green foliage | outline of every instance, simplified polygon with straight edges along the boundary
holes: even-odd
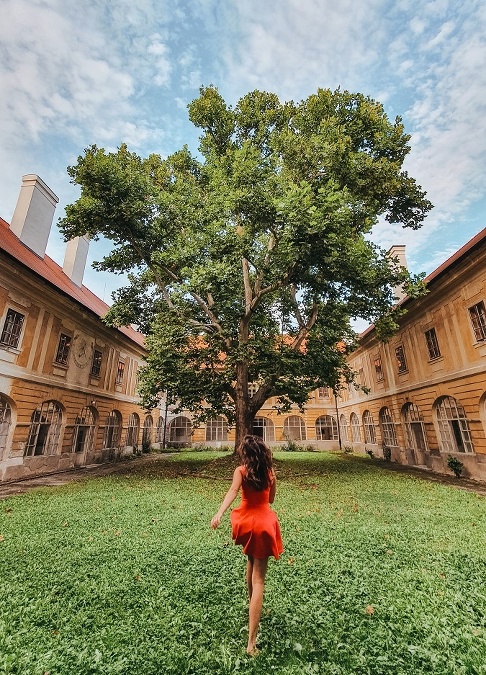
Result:
[[[449,455],[447,459],[447,465],[453,472],[456,477],[459,478],[461,477],[463,471],[464,465],[456,456]]]
[[[281,450],[287,452],[297,452],[301,450],[301,448],[297,442],[289,438],[286,438],[286,441],[280,447]]]
[[[379,217],[415,230],[431,207],[419,185],[401,168],[410,144],[400,119],[389,121],[381,104],[363,95],[321,89],[299,103],[281,103],[273,93],[254,91],[242,97],[234,108],[226,104],[215,87],[205,87],[189,106],[189,117],[201,131],[199,160],[185,147],[166,159],[154,154],[142,160],[123,145],[114,153],[91,145],[68,171],[72,181],[81,187],[81,197],[68,208],[59,226],[67,238],[79,235],[104,236],[113,242],[113,249],[96,267],[114,272],[130,272],[130,285],[114,294],[115,301],[105,320],[112,325],[136,324],[146,334],[149,354],[140,389],[144,405],[155,406],[161,389],[170,391],[174,402],[193,413],[195,422],[222,414],[237,427],[237,437],[250,428],[253,417],[267,399],[275,396],[278,410],[286,411],[293,402],[303,407],[311,390],[321,386],[336,387],[341,377],[350,382],[355,375],[346,367],[346,353],[353,348],[355,336],[349,326],[350,317],[361,317],[375,323],[384,340],[395,328],[400,310],[394,309],[392,287],[403,282],[410,294],[422,292],[421,279],[414,279],[366,237]],[[258,392],[249,397],[248,382],[259,383]]]
[[[254,660],[245,658],[247,606],[244,582],[244,556],[231,542],[227,515],[215,533],[208,524],[229,484],[233,468],[232,457],[222,453],[181,453],[126,469],[126,473],[13,497],[0,502],[0,672],[18,675],[60,674],[213,675],[272,673],[320,673],[386,675],[483,673],[486,648],[486,624],[484,597],[486,506],[484,497],[439,484],[384,471],[382,466],[356,456],[321,453],[275,453],[278,484],[275,505],[282,527],[285,551],[281,559],[269,565],[260,635],[261,654]]]

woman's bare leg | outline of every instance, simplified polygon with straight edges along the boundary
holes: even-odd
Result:
[[[264,587],[265,578],[268,564],[268,558],[260,559],[255,558],[253,561],[253,570],[251,582],[252,584],[252,592],[249,610],[249,633],[247,649],[247,653],[251,654],[255,654],[256,650],[256,641],[258,628],[260,620],[263,601]]]
[[[248,556],[246,568],[246,581],[248,592],[249,601],[251,601],[252,595],[252,580],[254,560],[252,556]]]

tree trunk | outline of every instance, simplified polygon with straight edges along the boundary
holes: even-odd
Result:
[[[236,373],[237,377],[235,390],[236,396],[235,404],[236,410],[236,424],[235,447],[235,452],[245,435],[253,433],[253,424],[254,414],[249,405],[248,380],[248,364],[245,362],[238,362],[236,369]]]

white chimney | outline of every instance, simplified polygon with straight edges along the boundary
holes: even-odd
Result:
[[[407,269],[407,264],[405,252],[405,245],[393,245],[389,250],[387,254],[389,258],[394,259],[398,259],[399,267]],[[406,295],[401,284],[397,286],[393,287],[394,295],[399,299],[396,301],[400,302]]]
[[[42,180],[36,174],[29,174],[22,177],[22,184],[16,207],[13,215],[10,227],[11,231],[29,248],[40,257],[44,257],[51,228],[54,214],[58,198]]]
[[[67,242],[67,244],[65,256],[63,264],[63,271],[77,286],[81,287],[83,279],[89,246],[89,239],[86,237],[77,237]]]

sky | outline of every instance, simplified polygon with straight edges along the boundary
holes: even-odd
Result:
[[[167,156],[185,144],[196,154],[199,135],[188,119],[187,104],[198,96],[200,85],[215,84],[229,105],[253,89],[275,92],[281,100],[301,101],[320,88],[340,88],[368,95],[382,102],[389,117],[402,116],[412,146],[404,168],[418,181],[435,207],[419,232],[379,223],[371,233],[374,241],[386,249],[395,244],[405,244],[408,268],[415,273],[432,271],[486,225],[484,214],[486,203],[486,2],[477,0],[215,0],[0,0],[1,33],[0,47],[0,216],[10,223],[24,174],[37,173],[59,198],[54,223],[63,215],[65,205],[78,199],[79,188],[70,184],[67,170],[91,143],[113,151],[123,142],[142,157],[154,152]],[[101,259],[108,246],[106,242],[91,242],[84,283],[108,303],[113,290],[123,284],[123,279],[91,270],[90,262]],[[46,252],[61,265],[66,247],[55,225]]]

